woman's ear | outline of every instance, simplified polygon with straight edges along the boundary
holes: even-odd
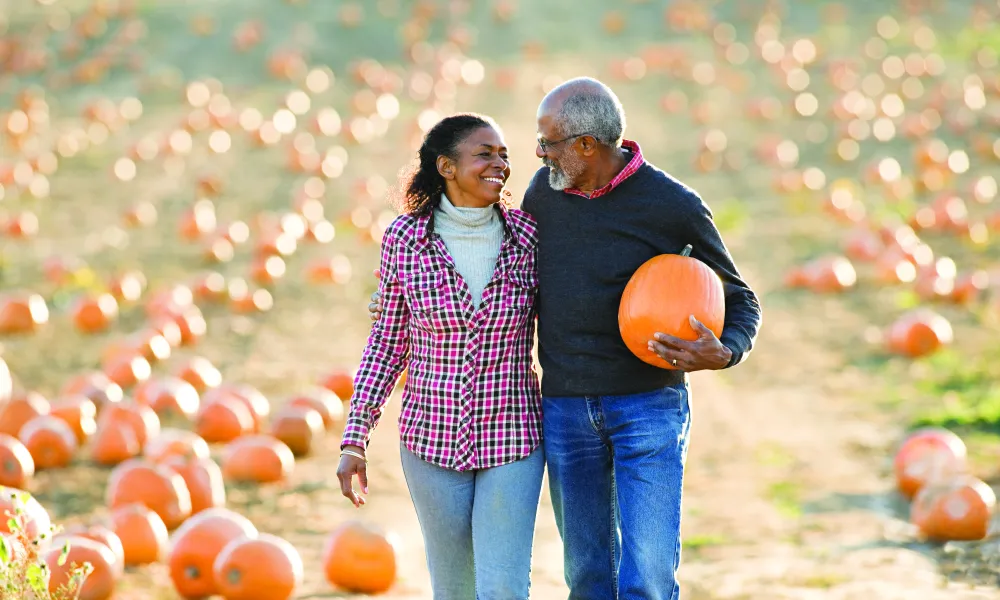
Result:
[[[442,155],[437,158],[436,165],[439,173],[445,180],[453,180],[455,177],[455,162],[443,155]]]

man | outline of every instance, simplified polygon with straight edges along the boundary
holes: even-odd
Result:
[[[538,222],[539,328],[539,359],[542,369],[543,429],[551,498],[564,548],[565,576],[572,600],[674,600],[680,596],[676,576],[680,558],[681,496],[690,425],[688,372],[729,368],[748,357],[762,320],[758,299],[739,274],[706,205],[694,191],[644,160],[638,143],[622,139],[627,119],[618,98],[607,86],[591,78],[579,78],[564,83],[547,94],[537,110],[537,156],[544,162],[527,189],[522,206]],[[617,320],[619,302],[627,282],[642,263],[658,254],[679,253],[687,243],[694,247],[692,254],[718,273],[724,284],[727,311],[721,339],[691,317],[699,338],[691,342],[657,333],[649,348],[676,367],[676,371],[651,366],[632,355],[621,338]]]

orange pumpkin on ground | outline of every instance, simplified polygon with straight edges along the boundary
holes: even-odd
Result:
[[[153,409],[147,405],[136,403],[122,403],[107,408],[102,414],[99,421],[99,425],[112,422],[126,426],[133,432],[141,451],[148,440],[159,435],[161,430],[160,419]]]
[[[69,548],[64,560],[60,559],[64,549],[62,545],[52,547],[45,551],[43,557],[49,573],[48,591],[54,595],[61,588],[69,584],[74,568],[89,563],[93,569],[78,590],[77,600],[111,600],[121,575],[122,566],[110,548],[103,544],[84,537],[70,536],[63,539]]]
[[[239,538],[255,538],[258,534],[256,527],[244,516],[224,508],[210,508],[194,516],[175,531],[171,539],[168,561],[170,573],[175,589],[180,596],[187,599],[198,599],[218,594],[219,590],[213,570],[215,560],[229,543]]]
[[[143,459],[132,459],[117,466],[113,469],[109,478],[107,490],[107,503],[109,507],[114,508],[134,503],[142,504],[158,514],[168,529],[174,529],[190,516],[192,510],[190,493],[183,478],[172,470],[164,466],[155,464]]]
[[[623,340],[630,351],[646,363],[670,370],[676,369],[649,349],[648,345],[657,331],[686,340],[697,340],[698,334],[689,324],[689,317],[693,315],[717,336],[721,336],[725,314],[724,292],[721,280],[706,264],[690,256],[691,248],[690,244],[678,255],[659,255],[647,261],[637,269],[626,286],[620,304],[618,321]]]
[[[930,483],[919,490],[911,507],[911,520],[925,537],[938,541],[971,541],[983,539],[987,534],[996,503],[996,497],[991,487],[982,481],[972,476],[960,476]]]
[[[270,413],[270,404],[266,396],[254,387],[246,384],[224,384],[207,392],[203,400],[206,404],[220,398],[233,398],[245,404],[249,410],[254,423],[252,433],[260,433],[264,422]]]
[[[289,399],[285,406],[304,406],[315,409],[321,415],[325,429],[331,429],[338,423],[344,421],[344,410],[343,401],[336,394],[325,388],[319,386],[315,386]]]
[[[118,303],[113,295],[106,293],[102,293],[95,296],[83,295],[77,299],[71,309],[71,313],[74,324],[79,331],[90,334],[106,330],[113,321],[117,319],[119,311]]]
[[[52,528],[50,516],[42,505],[29,493],[17,488],[0,486],[0,534],[8,534],[12,533],[7,522],[19,508],[22,512],[23,524],[25,535],[33,541],[43,534],[48,535]]]
[[[99,543],[109,548],[116,558],[117,569],[119,577],[123,574],[125,561],[124,550],[121,540],[113,530],[101,525],[79,525],[66,528],[53,539],[52,546],[61,548],[66,538],[75,537],[85,538]]]
[[[222,471],[218,464],[212,458],[201,458],[194,456],[169,455],[161,464],[177,472],[184,480],[190,493],[192,506],[192,516],[205,510],[224,506],[226,501],[226,493]]]
[[[271,435],[283,442],[290,448],[295,456],[305,456],[311,452],[317,440],[320,439],[325,430],[322,416],[315,409],[305,406],[286,406],[275,415],[271,423]]]
[[[253,431],[255,426],[254,419],[247,405],[234,397],[220,397],[210,402],[204,403],[200,409],[195,419],[195,432],[209,443],[229,442],[245,434]]]
[[[908,499],[914,497],[921,488],[931,481],[950,478],[965,471],[967,452],[966,447],[962,439],[952,432],[943,428],[929,427],[915,430],[903,441],[896,453],[894,460],[894,471],[899,492]]]
[[[890,352],[913,358],[929,355],[952,343],[954,338],[953,330],[949,321],[944,317],[926,308],[918,308],[900,317],[889,328],[886,335],[887,346]]]
[[[396,579],[398,563],[398,547],[392,535],[388,535],[368,524],[354,521],[345,523],[332,532],[324,545],[322,563],[326,580],[335,587],[355,593],[372,594],[384,593],[391,588]]]
[[[169,542],[169,533],[162,519],[153,511],[140,503],[124,504],[114,509],[111,514],[112,528],[121,541],[124,551],[126,567],[158,562],[166,556]]]
[[[29,451],[20,440],[13,436],[6,434],[0,434],[0,486],[10,487],[23,489],[35,473],[34,461]]]
[[[208,390],[219,386],[222,382],[222,375],[218,368],[213,365],[209,360],[203,357],[193,357],[179,366],[175,372],[175,376],[184,380],[191,384],[199,393],[203,393]]]
[[[30,453],[34,461],[36,469],[44,469],[64,467],[70,464],[78,447],[76,435],[70,427],[62,419],[49,415],[40,415],[25,424],[18,436]]]
[[[193,419],[202,403],[196,388],[188,382],[182,379],[174,377],[167,377],[159,380],[149,388],[144,390],[144,395],[148,400],[150,407],[161,417],[173,416],[188,420]]]
[[[225,447],[221,463],[224,477],[227,481],[235,481],[267,483],[285,480],[293,471],[295,460],[291,449],[283,442],[271,436],[258,434],[238,438]]]
[[[55,401],[51,405],[51,415],[64,421],[73,431],[78,443],[82,445],[95,433],[97,427],[96,418],[97,409],[94,402],[84,396],[73,396]]]
[[[113,419],[103,419],[90,445],[90,456],[95,463],[107,466],[117,465],[125,461],[138,456],[141,452],[141,447],[134,431],[129,423]]]
[[[336,394],[342,401],[347,401],[353,396],[354,384],[352,375],[346,371],[338,369],[332,372],[325,377],[322,382],[322,386]]]
[[[302,583],[304,575],[304,567],[301,557],[295,547],[285,540],[269,534],[261,534],[254,538],[243,537],[232,540],[220,552],[213,565],[214,577],[221,595],[228,600],[255,600],[265,598],[269,600],[289,600]]]
[[[24,425],[29,421],[38,416],[49,414],[51,410],[51,406],[48,400],[36,392],[29,392],[16,396],[0,408],[0,433],[6,434],[17,437]]]
[[[49,321],[49,311],[45,300],[39,294],[27,293],[25,294],[9,294],[0,296],[0,334],[30,334]]]
[[[160,463],[170,456],[174,455],[187,456],[195,456],[201,458],[207,458],[210,454],[208,443],[196,433],[182,429],[172,428],[164,428],[158,435],[148,440],[144,450],[144,455],[153,462]]]

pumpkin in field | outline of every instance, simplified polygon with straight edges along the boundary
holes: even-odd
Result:
[[[155,463],[161,463],[170,456],[174,455],[203,457],[207,458],[210,454],[208,443],[196,433],[182,429],[172,428],[164,428],[154,437],[150,438],[144,448],[144,456]]]
[[[224,548],[234,540],[242,538],[255,538],[258,534],[256,527],[244,516],[224,508],[210,508],[191,518],[175,531],[171,539],[168,561],[171,579],[178,594],[183,598],[194,599],[208,597],[219,593],[213,570],[215,560]]]
[[[304,406],[317,410],[322,418],[325,429],[331,429],[339,422],[344,420],[344,409],[343,402],[334,392],[319,386],[314,386],[289,399],[285,406]]]
[[[245,434],[253,431],[255,426],[254,418],[246,404],[231,396],[221,396],[212,401],[203,403],[196,416],[194,426],[195,432],[209,443],[229,442]]]
[[[920,308],[905,314],[898,319],[889,327],[886,337],[887,346],[890,352],[914,358],[931,354],[943,347],[952,343],[954,338],[952,326],[946,318],[929,309]]]
[[[41,415],[26,423],[19,433],[19,438],[30,452],[35,464],[36,469],[45,469],[63,467],[69,465],[78,447],[77,438],[72,428],[59,418],[49,415]]]
[[[271,435],[288,445],[295,456],[304,456],[309,454],[312,450],[316,441],[320,439],[325,430],[322,416],[315,409],[305,406],[286,406],[275,415],[271,423]]]
[[[11,435],[16,437],[27,422],[39,416],[49,414],[52,407],[46,398],[35,392],[27,392],[16,396],[0,408],[0,433]]]
[[[987,535],[991,518],[996,504],[996,497],[989,485],[972,476],[961,476],[928,484],[918,492],[911,507],[911,520],[925,537],[939,541],[966,541],[981,540]]]
[[[71,314],[75,326],[81,333],[96,333],[106,330],[118,316],[119,310],[118,303],[114,296],[108,293],[103,293],[96,295],[80,295],[71,308]]]
[[[264,421],[270,413],[270,404],[266,396],[253,386],[245,384],[239,384],[225,383],[206,392],[203,399],[203,403],[207,404],[221,398],[231,398],[244,404],[250,412],[253,422],[252,433],[261,433]]]
[[[20,440],[13,436],[0,433],[0,486],[23,488],[35,473],[34,461],[29,451]]]
[[[98,464],[108,466],[117,465],[140,454],[141,447],[134,430],[127,422],[112,419],[103,419],[89,447],[91,459]]]
[[[304,564],[298,552],[287,540],[268,534],[261,534],[254,538],[242,537],[230,541],[217,556],[213,566],[214,577],[221,595],[229,600],[250,600],[261,598],[272,600],[286,600],[292,598],[295,591],[302,583],[304,575]]]
[[[161,464],[181,475],[187,485],[191,498],[192,516],[205,510],[224,506],[226,501],[226,493],[222,471],[219,466],[213,459],[191,455],[185,456],[174,454],[166,457]]]
[[[79,588],[76,598],[80,600],[108,600],[113,597],[117,583],[121,576],[122,566],[110,548],[103,544],[87,538],[76,536],[70,536],[63,539],[69,549],[64,559],[60,558],[64,549],[62,545],[52,547],[45,551],[43,557],[49,572],[48,590],[55,597],[56,592],[61,588],[68,585],[74,568],[89,563],[93,569]]]
[[[337,528],[325,542],[322,559],[325,578],[335,587],[352,592],[368,594],[378,594],[389,590],[396,579],[398,560],[398,550],[395,541],[391,535],[387,535],[371,526],[360,522],[348,522]]]
[[[354,384],[352,374],[344,370],[339,369],[331,372],[322,380],[322,386],[333,392],[340,398],[345,401],[349,400],[353,396]]]
[[[120,576],[124,571],[125,558],[123,544],[117,534],[110,528],[97,524],[92,525],[77,525],[66,528],[53,539],[53,546],[61,547],[67,538],[85,538],[99,543],[109,548],[116,558],[117,570]]]
[[[932,427],[917,430],[908,436],[899,447],[894,459],[894,470],[898,489],[904,497],[911,498],[926,484],[936,479],[947,479],[965,470],[967,453],[965,444],[957,435],[945,429]]]
[[[121,541],[127,566],[143,565],[158,562],[166,555],[169,542],[169,533],[162,519],[153,511],[141,504],[134,503],[120,506],[114,509],[111,514],[112,528]]]
[[[7,522],[17,510],[21,510],[22,514],[24,531],[28,539],[34,540],[43,534],[49,535],[52,526],[50,516],[42,505],[32,496],[23,490],[4,486],[0,486],[0,534],[12,533]]]
[[[65,422],[73,431],[78,443],[82,445],[95,433],[97,427],[96,418],[96,404],[91,400],[83,396],[73,396],[55,401],[51,405],[51,415]]]
[[[271,436],[259,434],[244,436],[233,441],[225,447],[221,463],[224,476],[227,481],[236,481],[266,483],[282,481],[292,473],[295,461],[291,449],[283,442]]]
[[[164,466],[155,464],[143,459],[131,459],[115,467],[110,474],[107,490],[107,503],[109,507],[114,508],[134,503],[142,504],[159,515],[168,529],[174,529],[190,516],[192,510],[190,493],[183,478],[175,472]]]
[[[690,256],[691,246],[687,245],[680,255],[660,255],[649,260],[639,267],[627,284],[620,303],[618,320],[622,337],[629,350],[646,363],[670,370],[676,369],[647,348],[657,331],[687,340],[697,339],[698,335],[688,321],[692,314],[717,336],[721,336],[725,314],[725,300],[721,279],[706,264]]]
[[[123,403],[107,407],[100,417],[98,426],[114,423],[124,426],[131,430],[135,437],[141,451],[148,440],[159,435],[161,430],[160,419],[153,409],[147,405],[136,403]]]
[[[27,294],[13,294],[0,296],[0,334],[23,334],[32,333],[49,321],[49,311],[45,300],[38,294],[31,293]]]

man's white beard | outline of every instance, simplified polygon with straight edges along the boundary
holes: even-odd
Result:
[[[567,157],[563,162],[563,168],[556,167],[553,161],[546,160],[545,164],[550,168],[549,179],[550,186],[553,190],[562,191],[573,186],[575,182],[582,174],[586,167],[582,160],[578,160],[575,156],[571,158]]]

